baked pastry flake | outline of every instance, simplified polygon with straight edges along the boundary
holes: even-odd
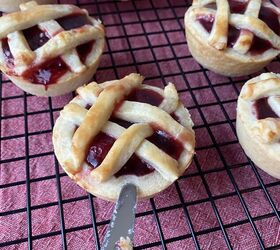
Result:
[[[184,172],[191,162],[194,152],[195,137],[192,128],[193,124],[188,112],[178,98],[178,94],[173,84],[167,86],[163,89],[142,84],[144,78],[138,74],[133,73],[119,80],[110,81],[99,84],[93,82],[77,89],[78,96],[65,106],[55,124],[53,132],[53,141],[55,153],[62,167],[73,180],[89,192],[99,197],[109,200],[116,200],[123,185],[127,183],[133,183],[137,188],[137,198],[144,198],[153,196],[173,183]]]
[[[185,27],[188,46],[193,57],[202,65],[210,70],[223,75],[230,76],[238,76],[247,75],[258,71],[268,64],[274,58],[280,53],[280,9],[268,2],[259,0],[194,0],[192,5],[185,14]]]
[[[133,250],[133,245],[129,237],[120,237],[120,240],[117,242],[116,247],[117,245],[116,249],[119,250]]]
[[[272,73],[264,73],[248,81],[243,87],[238,99],[236,128],[239,141],[245,152],[252,160],[256,165],[271,175],[277,178],[280,178],[280,75]]]
[[[0,11],[5,12],[13,12],[19,10],[19,5],[26,2],[31,1],[29,0],[0,0]],[[37,0],[35,1],[39,4],[47,4],[56,3],[56,0]]]
[[[88,15],[87,11],[79,8],[73,5],[39,5],[33,1],[20,5],[21,11],[5,15],[0,18],[0,67],[2,72],[6,74],[9,79],[25,91],[35,95],[44,96],[50,96],[61,95],[72,91],[90,80],[95,72],[104,48],[105,38],[104,29],[101,23]]]

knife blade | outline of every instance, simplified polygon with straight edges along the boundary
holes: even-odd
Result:
[[[132,184],[126,184],[122,189],[119,196],[118,200],[115,206],[113,214],[102,245],[101,250],[111,250],[116,249],[116,243],[120,240],[120,236],[124,238],[129,237],[130,241],[133,242],[134,230],[135,211],[136,205],[136,187]]]

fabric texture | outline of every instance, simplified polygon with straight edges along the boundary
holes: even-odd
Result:
[[[243,83],[250,77],[229,78],[218,75],[202,68],[190,55],[185,38],[183,24],[183,16],[190,3],[182,0],[151,0],[119,2],[115,1],[92,1],[88,0],[72,1],[65,1],[60,2],[78,4],[89,10],[90,14],[101,19],[106,28],[107,45],[100,64],[94,79],[98,82],[122,77],[132,72],[138,72],[147,77],[145,83],[162,87],[166,83],[173,82],[179,91],[181,100],[190,111],[195,124],[196,140],[196,155],[194,161],[181,179],[153,199],[138,202],[135,229],[134,245],[152,249],[162,249],[161,237],[165,242],[167,249],[195,249],[196,245],[203,249],[227,249],[229,244],[234,249],[260,249],[259,238],[265,247],[280,246],[280,224],[274,211],[280,208],[280,182],[258,169],[252,166],[238,143],[235,131],[236,100]],[[64,240],[70,250],[97,249],[97,242],[102,243],[108,222],[111,217],[114,204],[94,197],[92,205],[88,194],[74,183],[70,179],[57,164],[54,157],[51,136],[53,122],[58,116],[60,109],[72,99],[72,94],[48,99],[27,95],[3,77],[1,90],[1,154],[0,177],[0,245],[7,249],[28,249],[28,225],[30,225],[33,249],[62,249]],[[278,57],[264,71],[280,72],[280,62]],[[92,210],[96,220],[96,233],[93,226]],[[31,205],[30,218],[26,211]],[[61,224],[65,229],[63,235]]]

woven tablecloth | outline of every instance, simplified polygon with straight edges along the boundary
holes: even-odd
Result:
[[[196,140],[196,155],[192,164],[183,176],[174,184],[153,199],[138,202],[134,244],[136,248],[163,249],[254,249],[273,247],[280,248],[280,226],[279,219],[280,197],[280,182],[253,166],[238,143],[235,133],[236,100],[242,86],[251,76],[236,78],[226,78],[204,69],[190,56],[184,34],[183,17],[190,2],[180,0],[147,0],[130,2],[80,0],[60,2],[77,4],[88,10],[95,17],[100,18],[106,27],[107,45],[98,70],[94,79],[98,82],[122,77],[132,72],[138,72],[146,76],[145,83],[163,87],[168,82],[175,83],[184,104],[189,109],[195,124]],[[52,127],[62,107],[72,98],[73,94],[52,98],[41,98],[26,94],[3,77],[1,91],[1,155],[0,178],[0,245],[7,249],[27,249],[29,243],[35,249],[59,249],[66,248],[75,250],[90,249],[98,249],[102,241],[115,204],[91,196],[70,180],[55,160],[51,138]],[[276,59],[262,71],[280,72],[280,59]]]

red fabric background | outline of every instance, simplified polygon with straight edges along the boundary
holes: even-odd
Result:
[[[230,123],[234,125],[237,93],[234,86],[240,89],[248,77],[230,79],[207,71],[203,72],[199,66],[189,53],[183,30],[183,16],[189,4],[181,0],[147,0],[131,2],[97,1],[93,3],[89,0],[82,0],[78,2],[95,17],[100,13],[107,32],[107,46],[96,76],[98,82],[123,76],[131,72],[139,72],[147,77],[146,83],[161,86],[169,81],[175,83],[184,103],[190,110],[194,121],[197,141],[197,153],[195,161],[180,180],[162,193],[157,195],[153,200],[139,201],[137,209],[139,216],[136,220],[135,239],[135,246],[155,243],[153,249],[161,249],[160,236],[152,209],[154,205],[158,212],[158,217],[168,249],[195,249],[194,239],[190,235],[191,231],[180,198],[180,190],[200,247],[204,249],[228,249],[220,224],[222,222],[231,245],[235,249],[260,249],[259,243],[241,203],[244,202],[266,247],[280,245],[280,224],[254,171],[239,144]],[[71,94],[49,99],[27,95],[25,107],[23,92],[10,82],[2,84],[2,96],[1,105],[2,109],[1,132],[1,143],[0,190],[0,243],[19,240],[5,249],[27,249],[26,178],[26,163],[30,164],[31,224],[34,249],[62,249],[60,220],[54,157],[52,153],[50,103],[55,110],[52,114],[57,118],[59,110],[72,98]],[[90,202],[86,193],[66,176],[60,167],[60,177],[67,245],[69,249],[95,249],[95,241],[91,218]],[[106,227],[102,221],[110,219],[113,207],[112,203],[94,197],[93,201],[99,237],[102,243]],[[256,170],[265,185],[266,190],[278,210],[280,206],[280,182],[258,169]],[[275,60],[265,70],[279,72],[280,61]],[[187,80],[190,86],[194,99],[186,85]],[[24,118],[24,111],[28,112],[26,125]],[[240,192],[242,199],[237,196],[236,187]],[[5,164],[4,161],[12,158],[16,159]],[[26,162],[25,155],[30,155],[30,160]],[[35,157],[41,153],[45,153],[44,157]],[[27,138],[23,135],[26,131],[30,134]],[[39,237],[43,233],[50,237]],[[77,1],[63,1],[73,3]]]

